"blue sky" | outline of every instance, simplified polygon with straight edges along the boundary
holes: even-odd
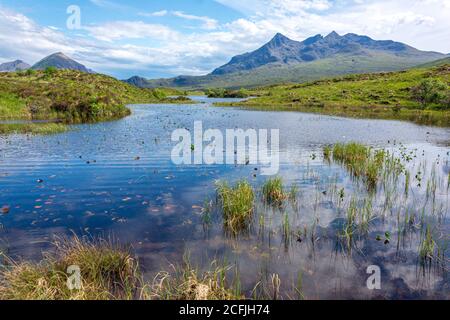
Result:
[[[121,78],[127,78],[135,74],[151,78],[175,76],[180,74],[197,75],[209,73],[215,68],[229,61],[232,56],[254,50],[269,40],[275,33],[280,32],[297,41],[319,33],[326,34],[334,30],[341,34],[350,32],[368,35],[376,39],[391,39],[404,42],[423,50],[450,52],[450,0],[218,0],[68,0],[0,0],[0,62],[21,59],[31,64],[52,53],[61,51],[94,70]],[[80,9],[80,28],[67,28],[68,7],[74,5]]]

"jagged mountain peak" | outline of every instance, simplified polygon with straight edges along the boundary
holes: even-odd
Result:
[[[242,71],[246,71],[269,65],[289,65],[297,63],[304,63],[332,57],[343,54],[360,56],[377,54],[381,52],[394,55],[401,55],[407,57],[422,57],[426,60],[432,60],[437,57],[440,53],[430,53],[421,51],[402,43],[389,40],[377,41],[367,36],[350,33],[343,36],[339,35],[335,30],[324,37],[318,34],[301,42],[293,40],[280,33],[278,33],[267,43],[260,48],[252,52],[233,57],[229,63],[214,70],[212,74],[217,75],[227,74]]]
[[[335,31],[333,31],[327,35],[324,39],[338,39],[342,37]]]
[[[278,33],[268,42],[270,43],[277,44],[281,44],[286,42],[290,42],[294,40],[292,40],[286,36],[280,33]]]
[[[17,60],[0,64],[0,72],[13,72],[17,71],[26,70],[30,68],[31,66],[27,63],[22,60],[18,59]]]

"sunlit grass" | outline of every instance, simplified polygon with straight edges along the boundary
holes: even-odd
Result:
[[[263,87],[259,87],[251,91],[249,95],[258,97],[242,102],[227,104],[231,105],[246,106],[263,110],[283,110],[307,112],[358,118],[396,119],[411,121],[421,124],[444,126],[450,126],[450,111],[447,104],[433,104],[424,109],[419,102],[414,99],[411,94],[411,89],[427,78],[435,78],[445,83],[449,83],[450,76],[449,65],[444,65],[439,67],[416,69],[406,71],[348,75],[334,78],[330,78],[299,84],[282,84]]]
[[[339,143],[333,146],[332,153],[333,160],[344,165],[351,173],[354,177],[363,179],[366,183],[369,189],[374,189],[376,186],[383,168],[387,155],[384,150],[373,151],[371,148],[358,143],[353,143],[343,144]]]
[[[0,274],[0,299],[5,300],[97,300],[120,299],[131,299],[135,297],[137,285],[140,280],[137,263],[128,250],[106,241],[102,240],[90,242],[76,237],[58,240],[55,244],[56,254],[47,253],[41,263],[17,262],[10,261],[9,265],[4,266]],[[69,266],[79,266],[81,274],[81,288],[70,290],[67,284]]]
[[[9,124],[0,124],[0,134],[54,134],[64,132],[68,130],[68,126],[64,124],[60,123],[28,123],[24,124],[18,123],[13,123]]]
[[[229,284],[227,276],[232,267],[227,265],[220,265],[217,259],[211,262],[209,270],[202,272],[197,268],[193,266],[187,257],[185,256],[183,263],[177,266],[171,264],[171,270],[159,272],[151,284],[144,291],[144,298],[155,300],[236,300],[243,299],[243,295],[236,288]]]

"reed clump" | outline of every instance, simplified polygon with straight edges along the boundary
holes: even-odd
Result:
[[[252,186],[246,181],[240,181],[231,187],[225,182],[217,182],[217,196],[221,209],[225,228],[233,232],[237,232],[248,228],[253,218],[254,208],[254,201],[255,195]]]
[[[277,178],[268,179],[264,184],[262,188],[263,200],[264,200],[266,204],[273,205],[281,206],[283,202],[288,196],[284,191],[283,182],[281,177],[275,177]]]
[[[333,160],[345,166],[351,173],[354,177],[363,179],[369,189],[374,189],[378,182],[382,171],[387,154],[384,150],[379,150],[373,151],[372,148],[366,146],[358,143],[353,142],[346,144],[339,143],[333,146],[332,152]]]

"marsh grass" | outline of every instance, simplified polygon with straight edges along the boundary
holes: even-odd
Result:
[[[432,262],[435,257],[437,245],[433,237],[432,231],[431,230],[429,226],[427,226],[424,232],[423,231],[421,242],[419,248],[419,255],[420,263],[423,267],[427,266],[431,266]]]
[[[224,225],[226,229],[235,233],[249,228],[251,222],[252,222],[254,210],[254,192],[252,186],[245,180],[237,182],[232,188],[225,182],[217,182],[217,195],[218,201],[221,207],[221,211],[223,216]]]
[[[243,295],[239,292],[240,288],[239,282],[234,287],[228,283],[227,275],[232,271],[233,267],[224,264],[220,264],[217,260],[212,261],[208,270],[203,272],[192,265],[187,255],[185,255],[182,265],[170,265],[170,271],[161,271],[155,277],[151,285],[147,287],[144,291],[145,298],[156,300],[236,300],[243,299]],[[234,273],[238,275],[238,271]]]
[[[281,177],[272,178],[267,180],[264,184],[262,188],[263,201],[267,204],[277,206],[281,206],[284,200],[288,198],[288,195],[284,191],[283,182]]]
[[[299,193],[299,189],[296,185],[292,185],[294,186],[291,186],[288,196],[287,196],[289,200],[292,204],[294,207],[298,202]]]
[[[291,241],[291,225],[289,219],[289,214],[286,212],[283,217],[282,228],[282,236],[285,247],[286,248],[288,248]]]
[[[120,247],[112,242],[103,240],[90,241],[76,237],[59,239],[55,243],[56,253],[46,253],[41,263],[19,262],[14,262],[8,259],[9,263],[3,267],[0,273],[0,299],[5,300],[96,300],[133,299],[136,295],[140,277],[138,271],[138,264],[127,249]],[[68,266],[79,266],[81,274],[81,289],[70,290],[67,284],[68,276]]]
[[[329,146],[325,146],[323,149],[323,153],[324,159],[326,162],[330,162],[331,160],[332,152],[332,148]]]
[[[345,144],[339,143],[333,146],[332,153],[333,160],[341,164],[351,173],[354,178],[361,179],[366,185],[369,191],[376,191],[377,185],[381,180],[385,187],[389,184],[397,184],[400,174],[404,171],[404,167],[398,158],[384,150],[374,150],[371,148],[359,143],[352,142],[352,143]]]

